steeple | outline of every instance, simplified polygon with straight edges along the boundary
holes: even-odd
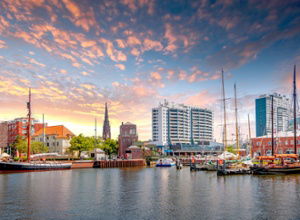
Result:
[[[104,140],[109,139],[111,138],[110,125],[108,116],[108,112],[107,103],[105,103],[105,116],[103,126],[103,136],[102,136]]]

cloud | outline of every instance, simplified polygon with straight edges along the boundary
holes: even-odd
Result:
[[[5,42],[6,41],[0,40],[0,49],[3,48],[7,48],[7,46]]]
[[[157,80],[161,80],[162,78],[162,76],[157,72],[151,72],[151,78]]]
[[[125,68],[125,65],[121,64],[115,64],[115,66],[121,70],[125,70],[126,66]]]

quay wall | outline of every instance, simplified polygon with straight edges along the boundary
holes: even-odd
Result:
[[[130,167],[145,166],[146,164],[145,160],[143,159],[134,159],[130,160],[107,160],[95,161],[94,166],[94,168],[108,168],[125,167]]]

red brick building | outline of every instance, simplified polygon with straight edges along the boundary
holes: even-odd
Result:
[[[272,141],[271,137],[261,137],[257,138],[253,138],[252,141],[252,153],[255,155],[270,155],[271,153],[272,145]],[[278,154],[285,153],[294,153],[294,138],[292,135],[288,135],[290,136],[274,138],[274,153],[280,153]],[[297,153],[300,154],[300,137],[297,137],[297,142],[296,140],[297,148]]]
[[[0,124],[0,152],[1,154],[4,150],[4,148],[6,148],[8,144],[8,122],[3,122],[1,123]]]
[[[120,134],[118,139],[119,143],[119,147],[118,154],[119,157],[125,157],[126,151],[127,148],[133,144],[133,143],[138,141],[138,138],[136,125],[129,122],[123,124],[123,121],[120,127]]]
[[[6,146],[9,145],[13,144],[17,137],[17,136],[21,136],[23,137],[27,136],[27,128],[28,118],[17,118],[13,120],[6,122],[2,122],[0,126],[0,136],[5,138],[4,139],[3,141],[0,142],[6,141]],[[34,134],[34,132],[43,128],[43,124],[34,119],[32,119],[31,133]]]

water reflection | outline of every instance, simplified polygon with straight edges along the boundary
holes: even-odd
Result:
[[[1,219],[78,219],[82,218],[93,219],[214,219],[300,219],[300,214],[300,179],[300,175],[276,176],[235,176],[217,177],[214,172],[190,172],[188,168],[177,170],[173,168],[126,168],[122,169],[88,169],[10,174],[0,174],[0,201]]]

